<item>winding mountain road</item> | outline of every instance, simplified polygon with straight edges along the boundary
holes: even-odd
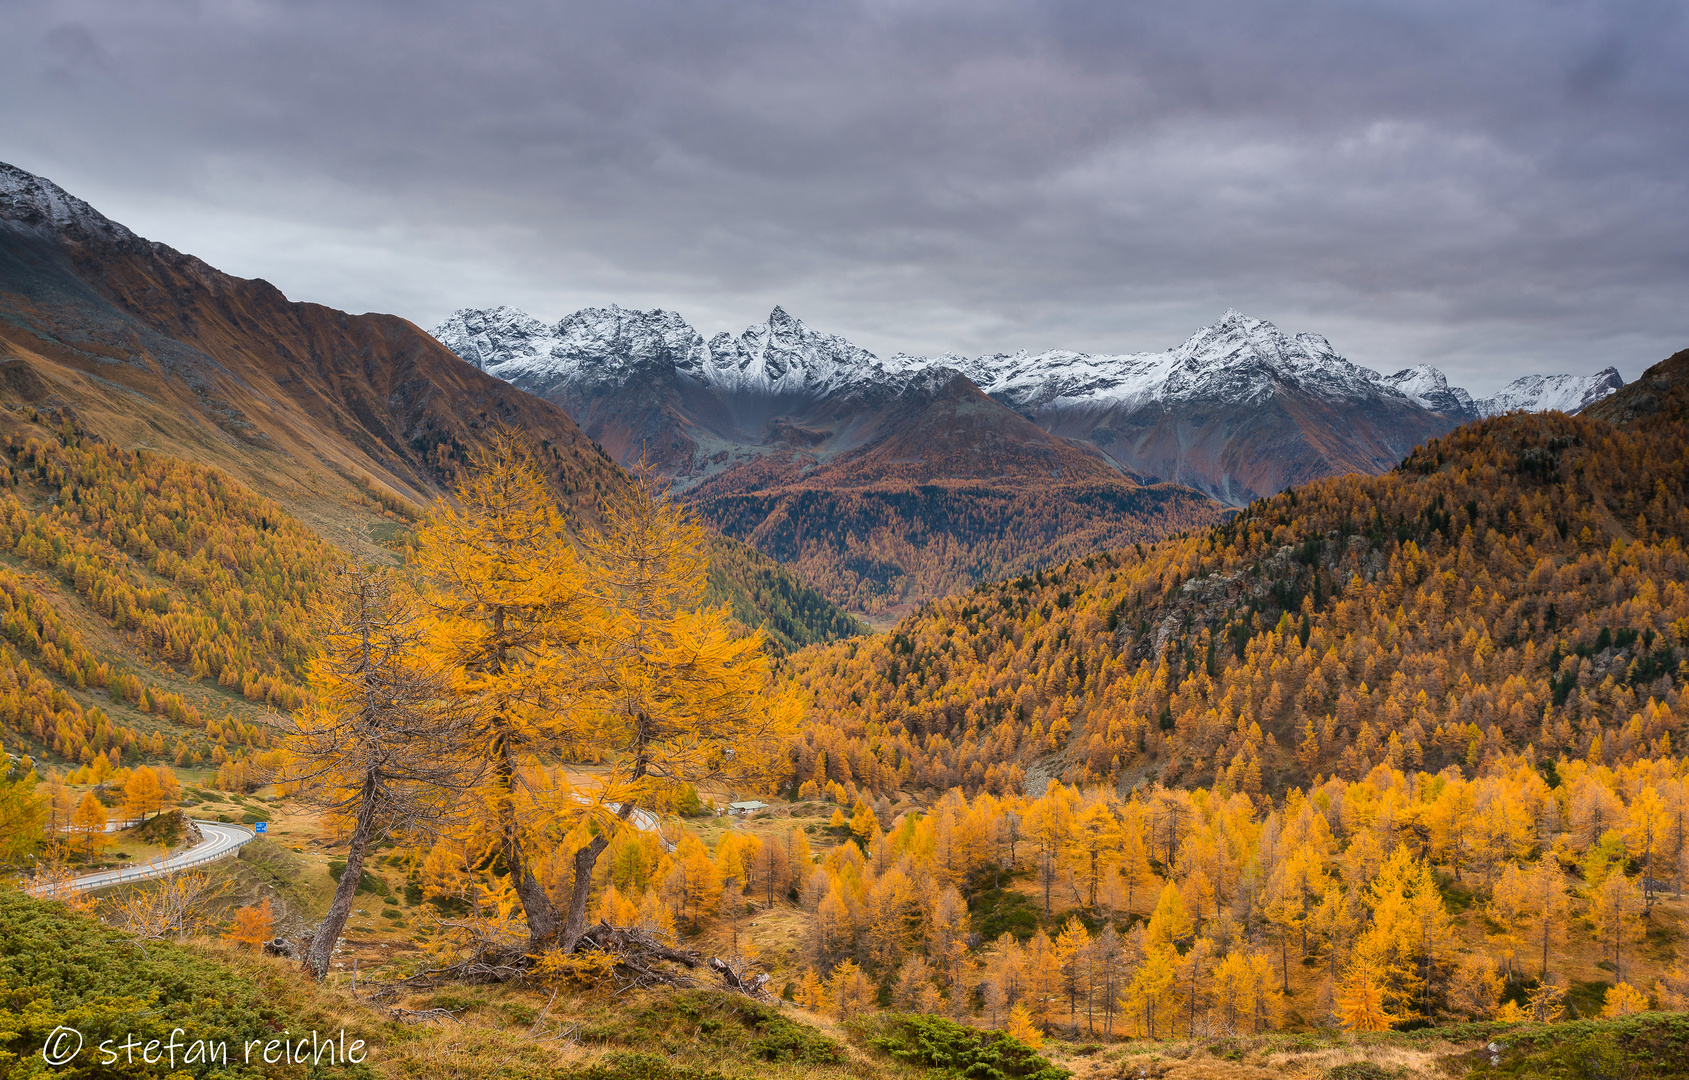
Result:
[[[194,824],[198,826],[205,838],[203,842],[162,859],[156,858],[140,865],[80,875],[50,891],[55,894],[60,892],[79,893],[162,876],[185,868],[218,860],[238,853],[241,847],[255,839],[254,831],[246,827],[224,823],[196,820]]]

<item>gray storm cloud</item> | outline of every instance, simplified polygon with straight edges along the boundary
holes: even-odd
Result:
[[[1683,3],[919,3],[464,4],[173,0],[13,1],[0,18],[0,158],[48,176],[141,232],[240,274],[266,277],[298,299],[401,314],[429,326],[457,306],[513,303],[550,318],[590,303],[671,307],[705,330],[742,327],[776,303],[880,353],[1065,348],[1119,351],[1167,347],[1229,306],[1327,336],[1352,359],[1387,370],[1429,361],[1480,393],[1525,370],[1589,371],[1614,362],[1628,378],[1689,341],[1689,21]]]

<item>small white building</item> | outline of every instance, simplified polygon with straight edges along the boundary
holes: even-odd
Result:
[[[755,800],[730,802],[726,809],[727,816],[746,817],[752,816],[768,808],[769,804]]]

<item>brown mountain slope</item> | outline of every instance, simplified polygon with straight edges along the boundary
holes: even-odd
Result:
[[[1626,429],[1643,429],[1666,425],[1680,425],[1689,411],[1689,350],[1683,350],[1647,369],[1639,379],[1582,410],[1579,415],[1596,418]]]
[[[0,163],[0,403],[53,422],[63,413],[74,415],[74,427],[122,449],[151,449],[222,470],[284,505],[336,544],[367,539],[384,514],[406,515],[442,492],[492,425],[500,421],[532,435],[548,456],[561,495],[590,519],[600,491],[625,481],[623,472],[561,410],[467,364],[409,322],[387,314],[352,315],[316,304],[293,303],[265,281],[235,278],[166,246],[146,241],[46,180]],[[856,623],[802,582],[724,541],[715,547],[711,595],[750,625],[767,625],[775,640],[791,648],[856,632]],[[42,435],[21,412],[0,411],[0,434]]]
[[[341,519],[349,484],[363,490],[366,501],[421,504],[434,496],[489,425],[501,420],[531,433],[550,449],[565,488],[582,492],[614,480],[619,472],[563,411],[469,367],[412,324],[395,316],[349,314],[315,304],[291,302],[269,283],[229,276],[190,256],[142,239],[46,182],[0,164],[0,402],[73,411],[84,428],[122,446],[145,446],[221,468],[288,503],[319,526]]]
[[[1110,457],[1139,476],[1189,485],[1233,504],[1327,476],[1353,472],[1372,475],[1392,468],[1413,446],[1454,426],[1436,414],[1401,403],[1383,401],[1334,403],[1286,388],[1265,403],[1242,406],[1224,401],[1200,402],[1175,409],[1159,404],[1089,413],[1076,410],[1035,414],[1038,422],[1052,432],[1100,446]]]
[[[1128,483],[1117,468],[1097,451],[1052,435],[986,396],[961,373],[940,369],[917,376],[906,388],[879,408],[859,410],[850,417],[849,432],[813,431],[809,440],[789,434],[782,445],[786,452],[755,460],[753,470],[733,469],[706,479],[689,493],[694,497],[796,483],[811,489],[839,489],[894,482],[919,483],[977,481],[1008,483]],[[819,443],[815,451],[803,447],[808,440]]]
[[[1146,540],[1220,519],[1222,507],[1193,490],[1171,485],[1143,486],[1123,475],[1098,452],[1047,433],[989,398],[961,374],[940,369],[920,376],[882,411],[850,417],[855,448],[829,456],[802,449],[753,458],[706,480],[685,494],[691,505],[720,529],[795,567],[838,603],[872,615],[888,615],[992,577],[1008,576],[1105,547]]]

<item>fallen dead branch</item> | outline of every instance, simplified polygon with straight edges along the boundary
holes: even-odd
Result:
[[[757,1000],[769,1000],[772,996],[765,988],[771,976],[765,972],[752,975],[746,969],[747,965],[742,959],[732,963],[712,956],[707,965],[719,974],[726,987]]]
[[[552,951],[537,957],[501,947],[489,947],[455,964],[426,969],[385,986],[374,995],[379,1000],[400,992],[432,989],[448,985],[514,984],[565,979],[608,988],[616,996],[633,989],[654,986],[682,988],[698,985],[692,973],[703,967],[716,973],[724,988],[760,1000],[769,1000],[768,973],[752,973],[744,960],[704,959],[696,952],[675,947],[659,934],[641,927],[618,927],[602,921],[584,932],[574,953],[566,955]]]
[[[435,1022],[448,1019],[458,1023],[457,1012],[462,1011],[442,1008],[433,1008],[422,1010],[409,1010],[399,1007],[393,1007],[388,1010],[390,1017],[397,1021],[407,1023],[418,1023]]]

